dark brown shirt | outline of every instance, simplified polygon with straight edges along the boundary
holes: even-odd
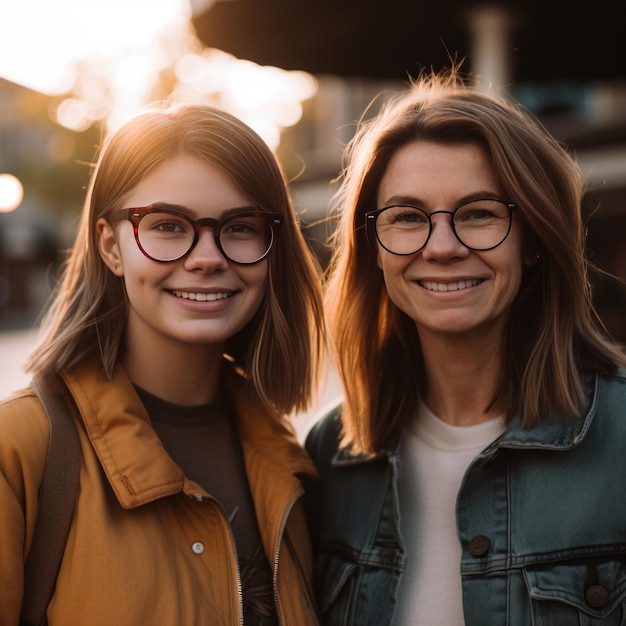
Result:
[[[245,626],[277,626],[277,621],[271,569],[264,551],[246,473],[242,451],[233,416],[224,402],[218,402],[197,406],[181,406],[167,402],[135,387],[166,450],[188,477],[196,482],[221,503],[229,517],[237,549],[243,596],[244,620]]]

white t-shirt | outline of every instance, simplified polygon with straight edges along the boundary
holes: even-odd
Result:
[[[439,419],[421,402],[414,426],[403,437],[400,447],[400,500],[401,528],[407,551],[407,567],[400,584],[395,626],[460,626],[464,625],[460,568],[461,550],[456,530],[456,498],[465,472],[472,461],[482,450],[505,431],[504,418],[498,418],[472,426],[453,426]]]

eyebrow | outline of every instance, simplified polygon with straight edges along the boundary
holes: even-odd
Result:
[[[416,206],[419,208],[424,208],[427,204],[427,203],[414,196],[404,195],[394,195],[386,200],[383,207],[398,205],[403,205]],[[484,190],[473,192],[458,199],[454,205],[456,207],[468,202],[487,198],[494,199],[500,199],[501,194],[491,190],[489,191]]]
[[[184,214],[192,218],[197,218],[198,216],[197,212],[184,205],[175,204],[166,202],[155,202],[148,205],[149,207],[176,211]],[[224,210],[220,215],[219,219],[223,220],[241,213],[246,213],[252,211],[259,211],[258,207],[252,206],[244,206],[240,207],[236,207]]]

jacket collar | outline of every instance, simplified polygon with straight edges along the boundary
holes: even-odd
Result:
[[[556,414],[532,427],[524,427],[517,421],[513,421],[502,436],[495,441],[488,449],[501,448],[537,448],[557,450],[566,450],[574,447],[582,441],[587,433],[596,414],[600,381],[598,376],[588,378],[584,389],[585,399],[584,407],[579,417],[575,419],[564,419]],[[341,449],[333,456],[332,463],[336,466],[347,466],[375,462],[382,459],[392,459],[398,455],[398,446],[384,449],[370,455],[351,453],[349,449]]]
[[[105,380],[98,365],[84,366],[74,371],[63,371],[63,377],[77,405],[93,448],[117,498],[123,508],[133,508],[167,496],[182,492],[192,494],[202,490],[194,483],[185,477],[182,470],[167,453],[152,426],[148,415],[123,367],[118,364],[110,381]],[[229,372],[227,376],[229,395],[234,401],[234,409],[253,493],[261,469],[271,468],[273,476],[290,474],[299,485],[296,475],[316,476],[312,462],[297,441],[294,431],[285,423],[256,406],[241,393],[242,382],[237,374]],[[264,483],[273,481],[264,473]]]
[[[599,377],[595,376],[587,380],[584,390],[585,398],[584,408],[576,419],[564,419],[556,414],[534,426],[525,428],[518,421],[514,421],[496,443],[497,447],[516,448],[538,448],[558,450],[564,450],[572,448],[579,444],[587,433],[596,414],[598,398]]]
[[[250,389],[250,384],[234,367],[225,366],[222,379],[233,411],[237,420],[237,425],[243,448],[265,457],[274,464],[295,475],[306,475],[313,478],[318,475],[313,463],[308,454],[298,441],[296,433],[288,418],[277,413],[268,412]]]

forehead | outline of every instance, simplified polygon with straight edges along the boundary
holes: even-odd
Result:
[[[216,165],[196,156],[183,154],[167,160],[153,168],[127,196],[124,203],[125,207],[144,206],[160,203],[164,203],[188,207],[192,213],[200,215],[214,215],[235,207],[248,206],[252,203],[231,177]]]
[[[377,200],[380,207],[396,196],[414,197],[427,202],[455,202],[460,198],[483,192],[497,194],[499,190],[498,182],[487,152],[481,145],[474,143],[437,143],[429,141],[417,141],[405,145],[398,149],[390,159],[381,178],[378,189]]]

